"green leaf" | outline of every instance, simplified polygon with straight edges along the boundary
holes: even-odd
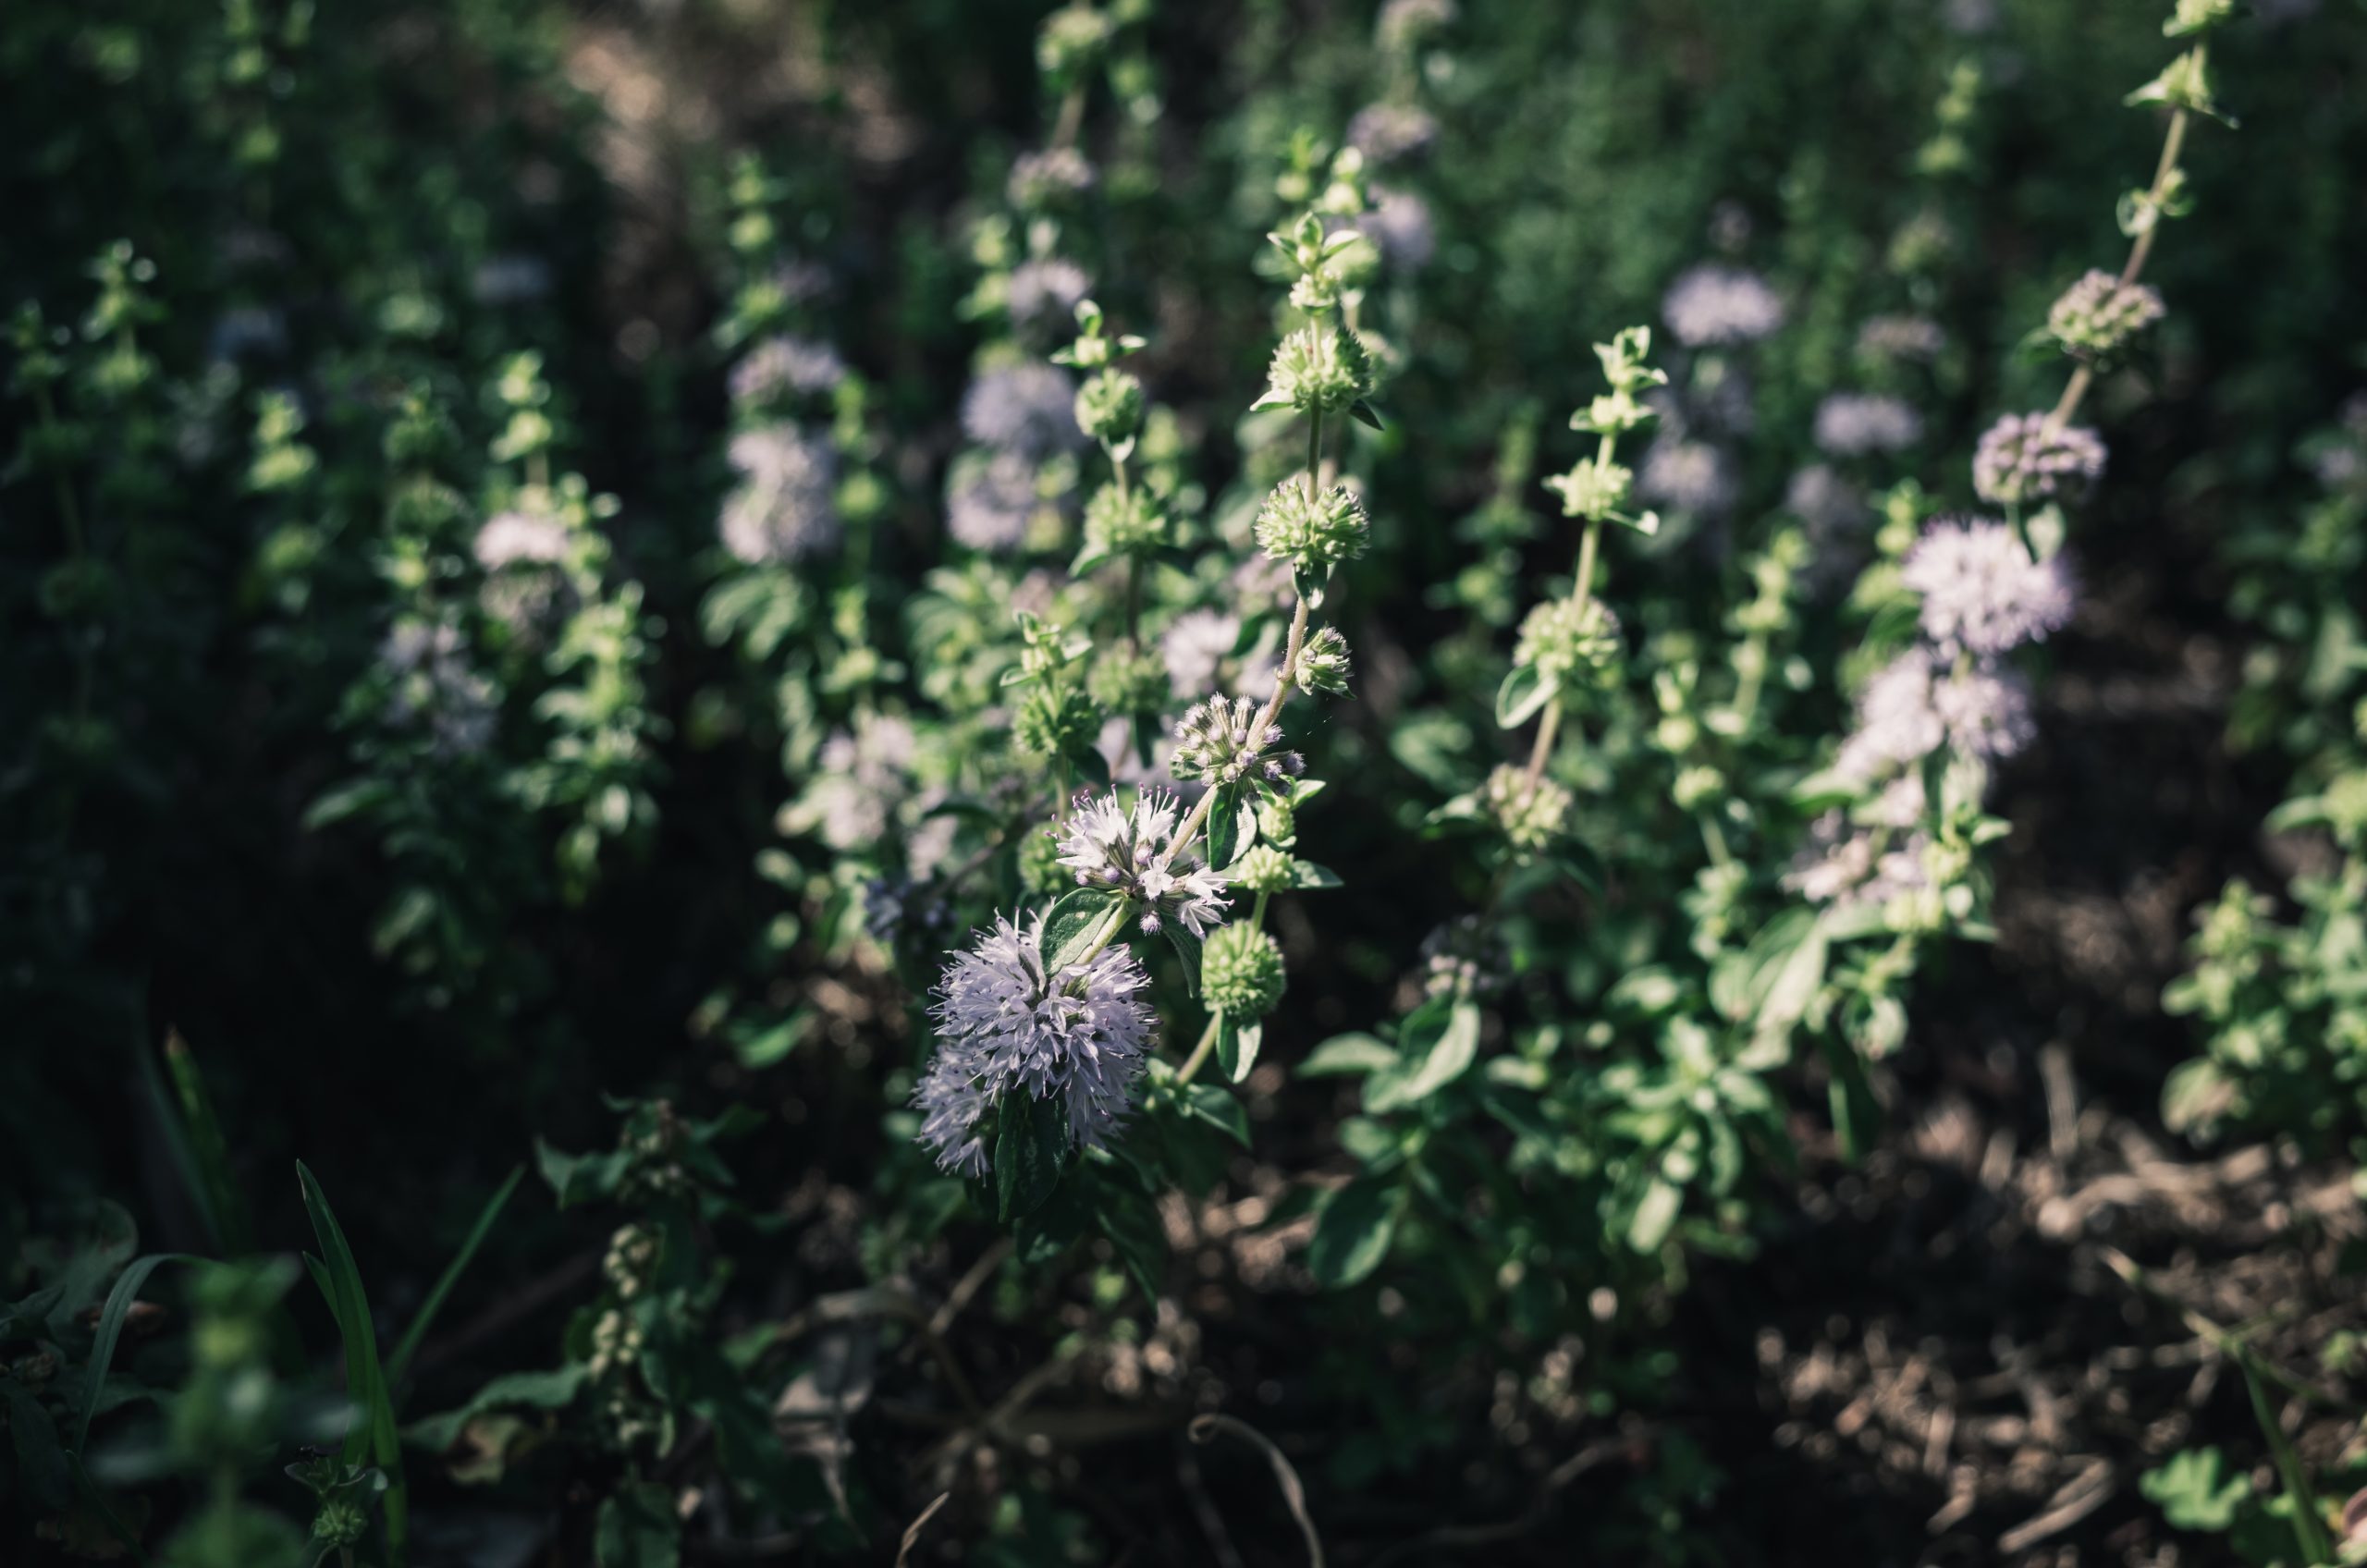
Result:
[[[1649,1183],[1631,1218],[1627,1234],[1629,1244],[1638,1252],[1652,1252],[1664,1242],[1676,1219],[1682,1204],[1682,1190],[1667,1180],[1655,1176]]]
[[[197,1191],[215,1242],[227,1256],[242,1256],[251,1251],[251,1231],[231,1174],[228,1144],[193,1055],[177,1031],[167,1033],[165,1047],[166,1066],[177,1096],[199,1183]]]
[[[1097,889],[1075,889],[1061,895],[1046,913],[1041,943],[1049,970],[1058,971],[1078,962],[1107,921],[1116,899],[1107,891]]]
[[[365,1453],[386,1472],[390,1482],[383,1504],[389,1555],[399,1564],[403,1558],[407,1533],[407,1490],[394,1415],[380,1361],[367,1297],[352,1252],[316,1178],[300,1160],[297,1168],[304,1202],[322,1253],[315,1274],[328,1298],[344,1343],[349,1398],[362,1410],[362,1418],[343,1444],[343,1458],[348,1464],[359,1462]]]
[[[1827,1035],[1819,1036],[1818,1045],[1832,1072],[1829,1098],[1836,1137],[1844,1159],[1853,1163],[1863,1158],[1878,1138],[1883,1116],[1858,1052],[1848,1041]]]
[[[1195,1084],[1184,1086],[1181,1101],[1190,1115],[1224,1132],[1245,1147],[1250,1144],[1250,1131],[1245,1109],[1234,1096],[1219,1085]]]
[[[1532,665],[1517,666],[1508,673],[1500,686],[1495,702],[1496,721],[1502,729],[1517,728],[1540,712],[1558,693],[1558,682],[1547,680],[1539,667]]]
[[[579,1362],[552,1370],[511,1373],[497,1377],[482,1387],[461,1407],[423,1417],[404,1428],[402,1435],[415,1447],[440,1454],[451,1448],[469,1423],[488,1413],[506,1408],[558,1409],[570,1403],[590,1375],[587,1367]]]
[[[1349,411],[1354,418],[1376,431],[1380,431],[1385,427],[1378,414],[1365,399],[1359,398],[1352,404]]]
[[[1294,885],[1297,890],[1316,890],[1338,888],[1343,885],[1342,879],[1328,868],[1315,863],[1299,860],[1293,863]]]
[[[1069,1134],[1062,1109],[1056,1099],[1038,1099],[1023,1092],[1006,1096],[1000,1109],[1000,1128],[992,1157],[997,1199],[997,1218],[1006,1225],[1035,1210],[1049,1198],[1066,1168],[1070,1154]]]
[[[1352,1033],[1335,1036],[1318,1045],[1295,1069],[1295,1077],[1345,1076],[1370,1073],[1394,1068],[1400,1061],[1398,1051],[1370,1034]]]
[[[1241,784],[1220,785],[1210,811],[1206,830],[1208,865],[1220,869],[1233,866],[1257,839],[1256,808]]]
[[[2142,1495],[2161,1508],[2167,1522],[2177,1529],[2216,1534],[2229,1529],[2241,1504],[2251,1495],[2250,1480],[2245,1475],[2226,1475],[2222,1451],[2213,1446],[2177,1452],[2163,1465],[2141,1475],[2138,1487]]]
[[[389,1384],[399,1388],[405,1378],[411,1359],[458,1280],[486,1238],[525,1172],[522,1166],[517,1167],[482,1209],[471,1231],[411,1321],[387,1361],[386,1378]]]
[[[1462,1075],[1477,1057],[1482,1021],[1478,1007],[1468,1002],[1447,1005],[1432,1001],[1406,1019],[1399,1047],[1400,1068],[1368,1081],[1365,1099],[1367,1112],[1377,1115],[1420,1102]]]
[[[1236,1084],[1245,1080],[1254,1067],[1262,1041],[1262,1020],[1241,1024],[1230,1016],[1221,1016],[1216,1046],[1216,1057],[1230,1081]]]
[[[85,1390],[76,1417],[71,1452],[79,1456],[86,1445],[89,1427],[104,1394],[106,1375],[129,1313],[140,1290],[155,1268],[166,1263],[202,1264],[204,1260],[190,1255],[159,1254],[141,1257],[124,1268],[101,1311],[86,1372]]]
[[[2238,1343],[2235,1356],[2242,1372],[2255,1419],[2271,1448],[2284,1494],[2293,1512],[2292,1524],[2308,1564],[2322,1564],[2335,1561],[2333,1547],[2319,1512],[2319,1505],[2300,1459],[2268,1398],[2265,1385],[2249,1347]]]
[[[668,1488],[654,1482],[635,1482],[628,1485],[601,1503],[595,1524],[595,1562],[598,1568],[679,1568],[681,1558],[681,1528],[672,1509],[672,1493]]]
[[[538,1139],[534,1142],[537,1170],[552,1189],[558,1207],[564,1209],[581,1202],[614,1195],[629,1166],[629,1154],[621,1149],[583,1155],[571,1155],[557,1149]]]
[[[1162,933],[1175,951],[1181,962],[1188,996],[1196,998],[1199,993],[1203,939],[1192,932],[1179,920],[1167,920],[1162,923]]]
[[[1093,1218],[1091,1170],[1073,1165],[1065,1180],[1059,1183],[1049,1199],[1029,1214],[1021,1217],[1013,1230],[1017,1255],[1023,1265],[1036,1266],[1052,1261],[1067,1250],[1085,1231]]]
[[[1373,1176],[1364,1176],[1330,1194],[1319,1207],[1317,1225],[1307,1251],[1307,1263],[1317,1281],[1328,1289],[1341,1289],[1356,1283],[1371,1274],[1388,1254],[1402,1207],[1398,1191]]]
[[[1120,1180],[1105,1180],[1096,1183],[1096,1221],[1148,1301],[1159,1301],[1167,1260],[1166,1231],[1150,1196]]]

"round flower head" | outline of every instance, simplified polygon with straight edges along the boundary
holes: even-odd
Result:
[[[1041,917],[1022,928],[999,916],[993,929],[975,933],[970,949],[953,954],[942,974],[934,1008],[938,1047],[912,1099],[924,1117],[917,1140],[936,1151],[939,1168],[974,1177],[987,1174],[991,1163],[977,1124],[998,1099],[1018,1094],[1060,1103],[1075,1145],[1102,1148],[1130,1113],[1152,1042],[1155,1018],[1140,996],[1149,982],[1138,961],[1122,945],[1107,949],[1089,962],[1051,971],[1042,949]]]
[[[1968,650],[1982,656],[2001,654],[2026,642],[2042,639],[2068,621],[2075,601],[2069,573],[2059,557],[2035,561],[2011,528],[1993,521],[1944,519],[1933,522],[1903,559],[1900,582],[1922,597],[1920,622],[1926,635],[1944,651]]]
[[[1098,178],[1092,165],[1083,154],[1072,148],[1055,148],[1024,154],[1014,161],[1008,183],[1007,195],[1013,205],[1028,212],[1073,201],[1093,188]]]
[[[1483,804],[1515,851],[1523,856],[1533,855],[1548,848],[1561,836],[1574,799],[1567,789],[1549,778],[1531,779],[1521,767],[1504,764],[1491,772],[1483,790]]]
[[[1332,627],[1318,628],[1304,643],[1294,672],[1294,680],[1301,692],[1311,696],[1319,692],[1333,695],[1344,695],[1349,688],[1352,655],[1343,635]]]
[[[1557,685],[1581,670],[1600,683],[1613,680],[1623,648],[1618,619],[1606,605],[1591,597],[1582,605],[1565,596],[1539,602],[1523,619],[1514,657],[1516,666],[1536,666],[1545,680]]]
[[[1346,135],[1347,143],[1363,153],[1369,165],[1379,165],[1411,157],[1427,151],[1439,138],[1439,123],[1430,114],[1416,105],[1377,103],[1359,110],[1350,120]]]
[[[1302,413],[1343,411],[1372,390],[1373,374],[1369,355],[1356,335],[1325,319],[1294,329],[1278,345],[1269,365],[1269,390],[1260,400],[1260,406],[1288,405]]]
[[[1011,272],[1005,293],[1005,309],[1015,328],[1027,333],[1063,334],[1073,329],[1073,310],[1090,289],[1089,278],[1077,264],[1059,257],[1025,261]]]
[[[767,404],[789,396],[819,397],[834,391],[846,376],[847,367],[836,350],[826,344],[800,337],[784,336],[767,339],[751,351],[735,368],[730,378],[730,391],[735,402]]]
[[[1664,431],[1654,437],[1637,478],[1637,492],[1645,498],[1686,513],[1711,516],[1725,511],[1733,503],[1737,484],[1731,465],[1721,449],[1706,442],[1673,435]]]
[[[1282,952],[1272,937],[1245,924],[1235,923],[1220,927],[1202,950],[1202,990],[1208,1006],[1244,1023],[1269,1013],[1287,987]]]
[[[1945,334],[1937,323],[1924,316],[1895,314],[1870,317],[1860,329],[1855,345],[1858,355],[1878,360],[1928,361],[1936,359],[1945,347]]]
[[[1502,934],[1478,915],[1466,914],[1436,928],[1421,943],[1419,979],[1426,998],[1461,1000],[1486,999],[1501,992],[1508,983],[1512,969],[1511,946]]]
[[[1165,663],[1157,654],[1134,652],[1129,643],[1096,658],[1086,675],[1086,693],[1104,714],[1154,716],[1165,711],[1172,693]]]
[[[1783,304],[1773,290],[1756,272],[1720,263],[1700,263],[1681,274],[1662,300],[1662,318],[1679,342],[1693,348],[1724,347],[1756,341],[1772,334],[1784,321]]]
[[[1944,744],[1978,760],[1999,760],[2017,753],[2033,734],[2027,688],[2013,675],[1979,662],[1960,668],[1920,647],[1902,655],[1870,680],[1859,700],[1858,728],[1842,746],[1834,766],[1843,777],[1868,783],[1899,768],[1915,766]]]
[[[1435,253],[1436,236],[1429,205],[1417,194],[1374,187],[1369,192],[1373,206],[1357,219],[1356,227],[1374,243],[1385,266],[1402,272],[1418,271]]]
[[[1364,554],[1369,542],[1369,524],[1360,499],[1344,485],[1333,485],[1310,497],[1305,484],[1294,476],[1277,484],[1261,505],[1254,525],[1257,541],[1268,557],[1303,571],[1320,571]]]
[[[2054,427],[2050,414],[2033,412],[2003,417],[1981,439],[1974,458],[1974,485],[1981,498],[1996,505],[2017,506],[2079,494],[2101,474],[2105,463],[2105,449],[2095,431],[2082,427]]]
[[[546,567],[565,561],[568,553],[569,534],[565,521],[549,513],[513,509],[495,515],[481,527],[472,544],[472,552],[480,566],[490,573],[512,567]]]
[[[1073,413],[1075,423],[1090,439],[1112,446],[1129,440],[1141,430],[1145,414],[1145,398],[1141,381],[1127,372],[1109,367],[1089,377],[1076,394]]]
[[[946,496],[948,532],[962,545],[981,552],[1002,553],[1018,549],[1024,544],[1031,521],[1042,504],[1036,483],[1037,469],[1032,460],[1012,451],[964,453],[955,460],[949,475]]]
[[[1901,399],[1879,394],[1836,393],[1827,397],[1819,404],[1814,422],[1814,441],[1821,449],[1837,456],[1857,456],[1880,451],[1895,451],[1913,444],[1921,435],[1922,424],[1919,415]]]
[[[1114,556],[1142,556],[1155,553],[1167,540],[1167,520],[1146,487],[1134,486],[1122,490],[1115,483],[1101,485],[1087,501],[1084,521],[1086,539],[1099,549]]]
[[[1220,662],[1232,655],[1240,637],[1241,622],[1232,615],[1213,609],[1196,609],[1180,615],[1160,638],[1159,650],[1173,686],[1181,693],[1205,691],[1215,681]]]
[[[2067,352],[2082,358],[2105,359],[2120,353],[2142,332],[2163,317],[2165,310],[2159,293],[2146,285],[2122,282],[2115,274],[2093,268],[2076,282],[2050,307],[2048,331]]]
[[[1863,528],[1870,521],[1871,511],[1862,490],[1829,464],[1816,463],[1797,471],[1787,484],[1784,508],[1807,524],[1812,538],[1824,539]]]
[[[745,564],[784,563],[830,547],[839,538],[840,521],[835,504],[838,452],[826,437],[811,435],[791,423],[776,423],[744,431],[731,438],[728,457],[740,480],[727,500],[720,521],[721,540],[732,556]]]
[[[971,440],[980,445],[1038,459],[1076,447],[1084,439],[1074,416],[1075,386],[1068,374],[1052,365],[1029,361],[979,374],[965,393],[962,411],[963,429]]]
[[[1261,706],[1250,697],[1208,698],[1188,710],[1175,727],[1176,746],[1170,766],[1177,780],[1206,779],[1213,784],[1229,784],[1254,778],[1276,783],[1301,771],[1304,765],[1297,753],[1276,751],[1283,738],[1280,725],[1258,726]]]
[[[1134,900],[1142,908],[1141,929],[1157,934],[1171,918],[1197,937],[1223,920],[1227,907],[1224,879],[1192,853],[1171,853],[1183,815],[1177,798],[1166,790],[1140,790],[1131,810],[1121,805],[1113,793],[1080,802],[1059,837],[1060,863],[1071,870],[1079,887],[1109,889]]]

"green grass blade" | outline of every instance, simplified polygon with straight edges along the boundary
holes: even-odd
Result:
[[[490,1232],[524,1173],[523,1165],[516,1168],[481,1212],[472,1231],[411,1320],[387,1360],[386,1375],[390,1389],[399,1389],[403,1384],[415,1354],[452,1289]]]
[[[188,1254],[153,1254],[136,1259],[122,1271],[102,1309],[89,1363],[84,1394],[76,1416],[74,1434],[68,1452],[77,1457],[81,1453],[109,1366],[129,1311],[139,1291],[155,1268],[168,1262],[197,1264],[206,1261]]]
[[[196,1153],[182,1107],[143,1038],[132,1043],[132,1053],[141,1085],[150,1102],[166,1158],[195,1209],[205,1232],[204,1240],[217,1256],[227,1256],[222,1219],[215,1210],[215,1204]]]
[[[2333,1546],[2300,1457],[2283,1430],[2249,1349],[2238,1346],[2235,1358],[2244,1378],[2255,1418],[2271,1448],[2283,1488],[2294,1510],[2294,1529],[2308,1565],[2330,1564],[2336,1561]]]
[[[85,1499],[138,1568],[149,1568],[150,1561],[137,1537],[123,1521],[90,1476],[79,1453],[68,1455],[68,1463],[74,1482]]]
[[[345,1351],[349,1397],[362,1410],[362,1420],[347,1439],[343,1455],[350,1464],[366,1455],[386,1474],[389,1485],[383,1498],[389,1558],[398,1568],[403,1560],[407,1533],[407,1491],[395,1421],[364,1290],[351,1250],[316,1178],[300,1160],[298,1170],[304,1201],[323,1254],[319,1260],[307,1259],[337,1322]]]
[[[232,1175],[227,1141],[194,1057],[178,1031],[169,1031],[165,1045],[166,1063],[180,1105],[197,1177],[207,1198],[215,1241],[227,1257],[245,1256],[252,1250],[252,1231]]]

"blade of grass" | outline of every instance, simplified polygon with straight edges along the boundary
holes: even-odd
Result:
[[[2271,1448],[2283,1488],[2294,1510],[2294,1529],[2308,1565],[2328,1564],[2335,1562],[2334,1550],[2315,1497],[2300,1461],[2270,1403],[2263,1381],[2248,1349],[2238,1346],[2234,1357],[2244,1378],[2255,1418]]]
[[[251,1229],[232,1176],[227,1141],[193,1054],[177,1030],[167,1031],[165,1047],[166,1062],[182,1110],[197,1175],[208,1198],[215,1237],[227,1257],[246,1256],[251,1250]]]
[[[136,1259],[122,1271],[102,1309],[89,1362],[86,1388],[76,1420],[69,1453],[79,1456],[83,1450],[109,1366],[126,1320],[139,1291],[155,1268],[166,1263],[202,1264],[205,1260],[188,1254],[153,1254]]]
[[[217,1256],[227,1256],[222,1218],[215,1211],[213,1195],[204,1178],[182,1109],[143,1037],[133,1041],[132,1053],[143,1091],[148,1097],[159,1136],[167,1158],[205,1232],[204,1241]]]
[[[88,1503],[96,1513],[118,1543],[140,1568],[149,1568],[150,1561],[136,1536],[123,1521],[90,1476],[80,1455],[69,1453],[68,1462],[74,1481]]]
[[[413,1357],[452,1289],[490,1232],[524,1173],[523,1165],[516,1168],[481,1212],[472,1231],[415,1315],[388,1358],[386,1374],[390,1390],[402,1387]]]
[[[347,1438],[343,1457],[350,1464],[367,1454],[386,1474],[389,1483],[383,1501],[390,1562],[400,1568],[407,1538],[407,1486],[402,1471],[400,1448],[366,1295],[351,1250],[316,1178],[300,1160],[298,1170],[304,1201],[324,1256],[318,1260],[306,1258],[336,1317],[345,1349],[349,1397],[362,1410],[362,1421]]]

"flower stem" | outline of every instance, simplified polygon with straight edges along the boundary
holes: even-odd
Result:
[[[1222,1009],[1212,1011],[1195,1048],[1178,1072],[1176,1081],[1179,1086],[1191,1083],[1213,1049],[1221,1027]]]
[[[2148,215],[2145,225],[2135,237],[2117,281],[2124,287],[2137,283],[2149,258],[2165,216],[2161,206],[2177,172],[2179,159],[2191,118],[2190,111],[2181,106],[2173,112],[2152,183],[2143,201]],[[2084,362],[2076,368],[2054,410],[2050,412],[2045,428],[2050,435],[2058,433],[2073,416],[2095,380],[2091,367]],[[2204,51],[2197,49],[2198,64]]]
[[[1547,704],[1538,729],[1524,775],[1527,784],[1532,788],[1540,779],[1558,732],[1564,705],[1558,692]],[[1573,594],[1573,602],[1582,612],[1589,601],[1597,565],[1602,524],[1600,518],[1588,519],[1583,533]],[[1608,440],[1604,459],[1608,459]]]

